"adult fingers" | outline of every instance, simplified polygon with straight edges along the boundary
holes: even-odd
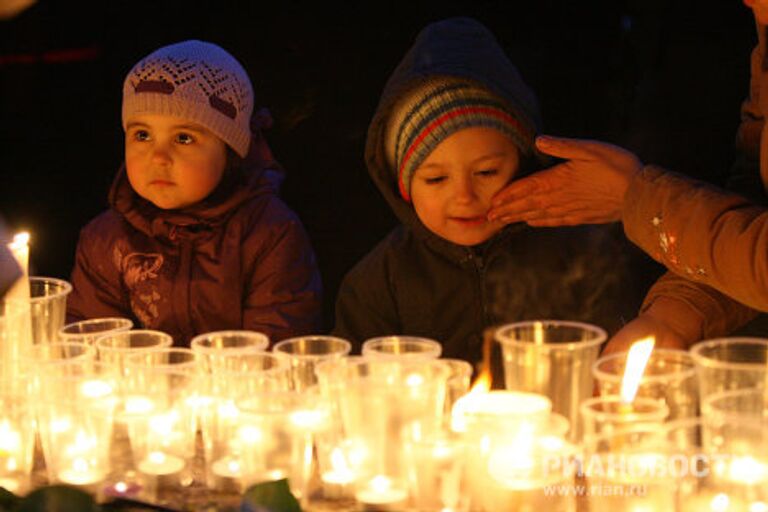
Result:
[[[538,176],[528,176],[512,182],[494,195],[491,204],[495,208],[519,198],[526,197],[534,193],[541,191],[543,184]]]
[[[591,140],[556,137],[547,135],[539,135],[535,141],[536,147],[543,153],[560,158],[568,160],[592,160],[596,158],[596,154],[598,154],[606,148],[607,144],[602,142]]]

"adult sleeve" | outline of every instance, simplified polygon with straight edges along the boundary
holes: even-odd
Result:
[[[645,167],[633,180],[628,190],[623,213],[624,230],[627,237],[678,276],[710,287],[738,302],[760,311],[768,311],[768,210],[753,204],[744,198],[701,182],[653,167]]]

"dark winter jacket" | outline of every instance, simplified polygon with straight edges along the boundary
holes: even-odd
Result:
[[[138,326],[165,331],[173,336],[175,345],[186,346],[195,334],[226,329],[246,329],[264,332],[274,342],[291,336],[316,332],[320,329],[321,299],[321,281],[314,254],[307,235],[299,219],[277,196],[277,171],[251,170],[224,190],[218,189],[207,199],[185,210],[161,210],[137,195],[128,182],[125,170],[121,168],[110,191],[110,209],[92,220],[81,232],[71,279],[74,289],[68,299],[67,312],[68,321],[107,316],[121,316],[133,319]]]
[[[633,284],[626,280],[622,234],[614,228],[583,227],[554,229],[534,229],[519,225],[510,225],[490,240],[477,247],[460,246],[435,235],[421,223],[411,204],[403,200],[398,192],[394,170],[388,165],[384,143],[387,122],[398,99],[427,76],[438,75],[467,78],[480,82],[538,122],[539,115],[536,100],[489,31],[475,20],[458,18],[432,24],[422,31],[387,83],[368,132],[366,158],[369,174],[403,225],[395,229],[345,276],[337,296],[335,333],[357,344],[373,336],[400,334],[427,336],[443,343],[443,355],[475,362],[481,358],[481,341],[485,327],[518,320],[550,318],[587,321],[613,331],[621,325],[623,315],[634,316],[641,292],[631,293]]]

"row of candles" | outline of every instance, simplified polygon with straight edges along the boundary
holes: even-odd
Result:
[[[638,341],[629,353],[598,357],[605,333],[598,327],[572,322],[542,321],[513,324],[494,330],[494,339],[501,344],[506,390],[491,390],[487,363],[470,391],[471,366],[465,362],[440,358],[440,344],[433,340],[396,336],[366,341],[362,356],[349,356],[350,342],[324,335],[278,341],[268,353],[269,340],[258,332],[232,331],[202,334],[187,349],[173,349],[168,334],[135,329],[127,319],[99,319],[63,326],[63,311],[69,284],[60,280],[31,277],[31,307],[14,292],[4,306],[0,332],[3,354],[3,406],[0,415],[0,486],[21,492],[28,486],[35,436],[39,433],[48,480],[84,486],[100,494],[121,494],[156,500],[159,488],[190,485],[198,435],[202,440],[206,485],[240,492],[250,483],[285,478],[307,509],[317,499],[369,510],[575,510],[579,495],[587,498],[593,511],[611,507],[624,510],[767,510],[762,489],[768,481],[765,406],[767,340],[711,340],[686,351],[654,349],[652,340]],[[672,472],[697,478],[669,479]],[[17,241],[14,253],[29,252]],[[595,377],[601,396],[592,396]]]

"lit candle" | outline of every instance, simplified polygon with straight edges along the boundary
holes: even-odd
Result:
[[[20,433],[11,427],[9,422],[7,420],[3,420],[0,424],[0,457],[9,457],[18,456],[21,449],[21,444],[22,442]]]
[[[388,511],[401,510],[405,503],[408,497],[407,492],[403,489],[394,486],[391,479],[382,475],[377,475],[369,481],[367,486],[360,490],[356,494],[356,498],[363,506],[363,510],[372,512],[377,511]]]
[[[28,271],[29,249],[29,233],[20,233],[15,235],[12,242],[7,245],[22,271],[21,277],[13,284],[4,297],[8,305],[12,306],[13,315],[8,322],[8,329],[12,343],[5,343],[3,347],[2,364],[8,364],[8,382],[13,386],[20,385],[16,376],[22,371],[18,366],[20,362],[20,355],[28,350],[32,343],[32,330],[30,304],[30,292]]]
[[[236,479],[242,477],[242,466],[240,460],[231,456],[227,456],[217,460],[211,466],[212,472],[218,476],[226,478],[232,478]]]
[[[321,477],[324,482],[331,484],[342,485],[346,485],[354,481],[355,477],[354,473],[352,472],[341,448],[336,447],[332,450],[330,459],[331,465],[331,469],[323,473]]]
[[[95,464],[93,460],[88,460],[84,458],[75,458],[70,467],[64,469],[59,472],[59,479],[63,482],[73,485],[77,485],[81,486],[96,483],[102,479],[102,475],[94,469]]]
[[[682,500],[683,507],[682,512],[733,512],[737,511],[754,512],[759,512],[750,508],[746,508],[743,502],[724,493],[713,493],[707,492]]]
[[[169,475],[180,472],[184,468],[185,464],[184,460],[176,456],[167,454],[160,451],[152,451],[145,459],[139,463],[138,468],[140,472],[150,475],[162,476]]]
[[[351,484],[355,481],[356,477],[350,466],[343,450],[339,447],[335,447],[331,452],[330,461],[330,468],[322,472],[321,476],[323,496],[328,499],[337,500],[352,498]]]
[[[100,481],[104,475],[100,468],[99,445],[97,438],[83,430],[79,429],[75,435],[74,442],[66,446],[62,452],[56,456],[60,457],[60,464],[65,468],[59,471],[59,480],[74,485],[88,485]],[[64,422],[56,423],[63,428]]]
[[[5,489],[13,493],[17,493],[20,488],[20,484],[17,480],[10,478],[0,478],[0,487]]]
[[[104,495],[112,497],[129,497],[138,495],[142,488],[138,483],[132,482],[118,481],[113,485],[107,486],[104,490]]]
[[[525,392],[494,390],[494,391],[470,393],[459,398],[454,405],[452,412],[452,429],[457,432],[465,432],[468,428],[467,419],[473,417],[502,417],[524,422],[535,425],[542,424],[549,420],[552,406],[551,400],[543,395]]]
[[[625,370],[622,379],[620,392],[621,402],[624,404],[631,404],[636,396],[645,369],[655,344],[655,338],[649,337],[636,342],[631,346],[627,355]]]
[[[22,277],[16,284],[21,288],[21,296],[29,297],[28,267],[29,259],[29,247],[28,243],[30,237],[28,233],[24,232],[15,235],[11,243],[7,245],[16,260],[22,272]]]
[[[3,466],[0,470],[0,474],[12,475],[20,470],[19,463],[24,461],[22,446],[23,441],[20,433],[11,427],[7,420],[3,420],[0,424],[0,460]],[[17,492],[20,487],[20,483],[14,478],[9,477],[7,478],[0,478],[0,487],[3,487],[12,492]]]

